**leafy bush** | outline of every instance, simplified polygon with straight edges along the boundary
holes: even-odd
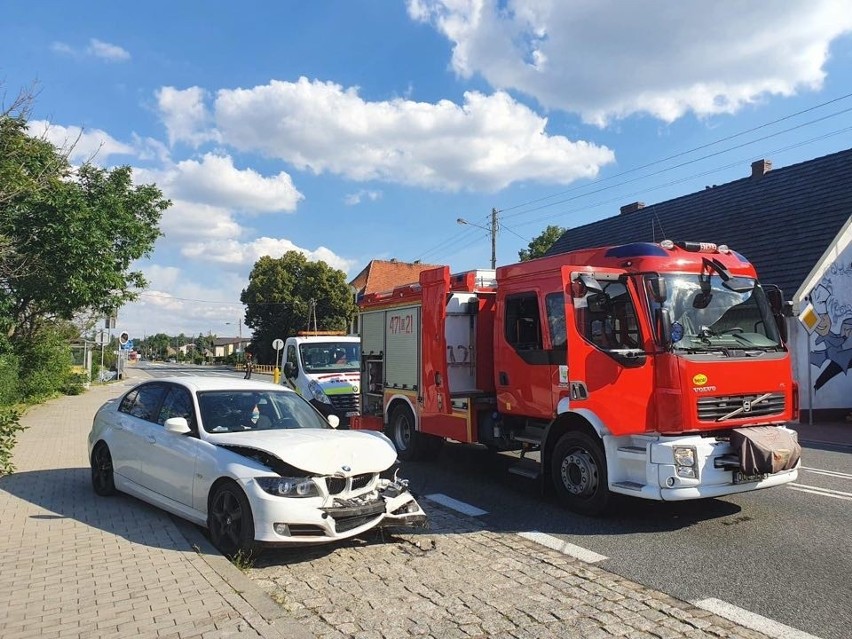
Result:
[[[11,354],[5,354],[0,357],[0,406],[6,406],[15,404],[19,401],[20,397],[18,362],[17,358]]]
[[[84,391],[89,381],[87,373],[71,373],[66,378],[61,389],[64,394],[69,395],[79,395]]]
[[[23,431],[24,427],[19,422],[20,415],[16,408],[10,407],[2,407],[0,410],[0,475],[8,474],[14,471],[14,466],[12,463],[12,453],[16,441],[17,433]]]
[[[71,351],[66,338],[57,331],[43,330],[35,341],[20,342],[16,344],[19,363],[20,391],[24,400],[33,402],[46,398],[60,391],[68,376],[72,360]]]

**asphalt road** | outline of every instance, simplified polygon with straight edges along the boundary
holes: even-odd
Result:
[[[550,494],[542,494],[539,483],[506,473],[509,462],[505,455],[495,456],[478,447],[449,444],[435,461],[404,464],[403,470],[416,494],[445,494],[487,512],[479,517],[493,531],[539,531],[608,557],[596,565],[689,602],[715,598],[824,639],[848,639],[852,634],[852,530],[852,453],[804,449],[804,469],[795,488],[781,487],[726,498],[680,503],[660,503],[619,497],[612,514],[604,519],[579,516],[562,509]]]
[[[443,494],[487,512],[478,517],[493,531],[539,531],[607,557],[598,566],[687,601],[715,598],[824,639],[848,639],[852,632],[852,450],[831,451],[805,447],[802,471],[796,484],[726,498],[680,503],[660,503],[620,497],[608,518],[587,518],[562,509],[549,494],[543,494],[538,482],[506,473],[511,460],[507,455],[494,455],[479,447],[447,444],[435,461],[404,464],[403,471],[416,495]],[[146,367],[153,375],[186,374],[240,375],[226,369],[160,364]]]

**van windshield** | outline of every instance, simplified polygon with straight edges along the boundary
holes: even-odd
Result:
[[[299,346],[300,357],[305,373],[359,372],[360,368],[360,343],[348,341],[332,341],[328,342],[318,342],[304,343]]]

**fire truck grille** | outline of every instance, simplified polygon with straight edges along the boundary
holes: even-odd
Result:
[[[334,409],[344,412],[351,412],[359,410],[359,396],[356,394],[341,394],[339,395],[331,395],[329,398]]]
[[[700,421],[715,422],[729,415],[728,419],[734,420],[782,414],[785,408],[785,396],[780,393],[774,393],[760,402],[754,403],[763,394],[756,394],[714,397],[703,397],[697,400],[698,417]],[[734,411],[740,411],[733,415]]]

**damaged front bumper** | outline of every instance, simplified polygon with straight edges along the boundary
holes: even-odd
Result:
[[[270,496],[258,488],[252,489],[252,481],[245,487],[249,494],[255,521],[255,540],[267,545],[291,545],[328,543],[356,536],[377,527],[426,527],[427,516],[408,489],[407,481],[396,478],[391,480],[379,478],[372,490],[353,496],[323,496],[305,499],[295,499]]]

